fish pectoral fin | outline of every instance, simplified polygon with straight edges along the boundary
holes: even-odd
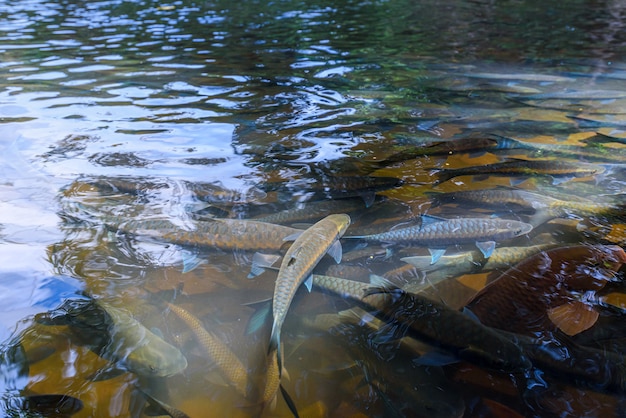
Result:
[[[273,269],[279,269],[276,267],[274,265],[280,257],[279,255],[269,254],[263,254],[258,252],[253,255],[251,270],[249,274],[246,278],[251,279],[256,277],[264,272],[266,268]]]
[[[444,254],[447,250],[444,248],[429,248],[428,250],[431,255],[431,259],[430,263],[431,265],[436,263]]]
[[[342,248],[341,244],[339,240],[337,240],[330,246],[327,252],[328,255],[332,257],[335,261],[336,263],[340,263],[342,258]]]
[[[360,195],[363,200],[366,208],[369,208],[374,202],[376,197],[376,193],[372,191],[373,192],[365,192]]]
[[[270,299],[258,302],[254,302],[248,305],[254,304],[259,305],[257,309],[251,316],[246,327],[246,335],[250,335],[256,332],[260,329],[267,323],[268,323],[272,316],[271,313],[272,302],[271,297]]]
[[[187,273],[192,271],[201,265],[207,263],[207,260],[202,258],[195,254],[189,251],[181,251],[181,255],[183,266],[182,273]]]
[[[312,274],[307,278],[306,278],[304,282],[303,282],[308,291],[311,292],[313,284],[313,276]]]
[[[549,309],[547,313],[550,320],[562,331],[569,336],[573,336],[592,327],[596,322],[599,316],[599,312],[591,306],[583,302],[576,300],[572,300],[562,305]]]
[[[496,244],[495,241],[486,241],[482,242],[477,242],[475,243],[476,247],[480,250],[485,258],[489,258],[493,252]]]

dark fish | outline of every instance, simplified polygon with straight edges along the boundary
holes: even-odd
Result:
[[[394,188],[399,187],[403,184],[402,180],[394,177],[362,176],[330,176],[325,174],[304,179],[298,179],[287,182],[266,183],[260,186],[266,191],[275,191],[288,196],[290,200],[294,196],[305,196],[309,199],[313,198],[324,199],[335,199],[353,197],[361,197],[365,202],[366,206],[370,206],[374,201],[377,192]]]
[[[477,152],[483,153],[498,149],[509,148],[496,138],[482,137],[466,137],[464,138],[457,138],[447,141],[425,142],[412,142],[403,149],[399,149],[391,155],[385,158],[385,163],[390,164],[404,161],[424,156],[449,155],[458,153]],[[409,139],[403,139],[403,142],[409,142]]]
[[[375,413],[377,405],[381,407],[383,416],[398,417],[449,418],[462,416],[465,409],[465,405],[460,392],[455,390],[440,367],[419,365],[412,361],[416,356],[409,345],[403,345],[389,359],[372,340],[376,335],[376,331],[372,331],[369,326],[350,323],[344,323],[332,330],[331,333],[340,346],[346,348],[355,360],[356,364],[363,372],[363,382],[375,391],[376,396],[370,397],[373,402],[365,407],[368,416],[379,416]]]
[[[65,418],[70,417],[83,409],[83,402],[76,398],[67,395],[55,394],[47,394],[45,395],[31,395],[11,397],[3,401],[4,405],[0,405],[0,411],[4,412],[9,417],[17,416],[21,417],[23,416]]]
[[[210,247],[228,250],[279,251],[285,243],[285,237],[302,231],[291,227],[247,220],[225,219],[215,219],[211,221],[195,221],[189,224],[189,230],[177,225],[166,219],[151,219],[149,220],[136,220],[110,224],[111,227],[121,232],[155,239],[180,245]]]
[[[456,177],[469,175],[476,176],[496,175],[501,176],[518,177],[549,176],[563,181],[572,178],[587,177],[603,173],[606,169],[600,165],[579,162],[575,163],[571,163],[553,160],[518,160],[516,159],[504,162],[477,166],[472,166],[455,169],[436,169],[431,172],[437,176],[437,178],[432,185],[437,185]]]
[[[301,222],[315,222],[333,213],[345,213],[365,208],[363,200],[359,198],[348,198],[342,199],[306,202],[299,207],[272,213],[272,214],[255,217],[254,221],[282,224],[291,224]]]
[[[580,346],[565,338],[553,338],[549,340],[504,332],[501,334],[516,344],[523,350],[534,365],[547,373],[568,383],[573,383],[578,386],[589,387],[595,390],[623,393],[626,388],[626,369],[623,356],[619,353]]]
[[[189,415],[182,411],[178,409],[173,407],[167,403],[160,400],[146,392],[138,388],[138,389],[147,400],[151,404],[156,406],[160,411],[157,412],[161,413],[158,415],[164,415],[166,414],[173,418],[189,418]],[[147,413],[147,411],[144,412]]]
[[[485,325],[518,333],[527,334],[549,331],[558,328],[572,335],[587,329],[595,323],[597,316],[586,314],[591,306],[576,297],[576,293],[593,292],[600,290],[615,277],[615,273],[626,261],[626,254],[623,249],[617,246],[584,246],[580,245],[550,249],[530,257],[507,270],[472,298],[467,306]]]
[[[314,285],[326,291],[348,299],[388,323],[388,329],[392,331],[392,337],[396,339],[408,336],[438,347],[452,354],[458,358],[490,367],[510,371],[524,371],[531,365],[516,346],[493,330],[479,323],[469,316],[418,294],[409,293],[384,282],[382,287],[379,279],[373,283],[365,283],[323,276],[314,276]]]
[[[499,370],[510,372],[527,372],[532,365],[519,347],[493,329],[477,322],[474,318],[417,294],[412,294],[397,288],[371,288],[363,299],[364,303],[370,303],[377,308],[372,314],[387,322],[394,338],[409,336],[440,348],[463,360]]]
[[[529,233],[532,229],[532,225],[518,221],[490,218],[465,218],[447,219],[423,215],[421,225],[397,229],[377,234],[358,236],[348,236],[344,238],[356,238],[371,241],[379,241],[397,244],[404,244],[428,247],[432,255],[432,263],[436,262],[444,253],[447,246],[474,243],[481,251],[485,257],[489,257],[495,247],[495,241],[506,240]]]

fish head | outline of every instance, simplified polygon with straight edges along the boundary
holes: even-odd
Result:
[[[334,214],[330,215],[326,218],[334,223],[340,235],[342,235],[351,223],[351,219],[349,215],[345,214]]]
[[[512,231],[514,237],[525,235],[529,233],[534,228],[531,224],[523,222],[517,221],[510,221],[506,223],[505,229]]]
[[[121,360],[125,367],[130,371],[142,376],[159,377],[164,377],[174,375],[183,371],[187,368],[188,363],[186,358],[179,349],[168,343],[146,328],[145,333],[139,344],[127,350],[127,351]]]

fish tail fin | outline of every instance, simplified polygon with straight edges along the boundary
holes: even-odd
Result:
[[[272,329],[268,350],[268,354],[272,354],[274,351],[276,352],[278,368],[279,373],[279,377],[281,377],[283,372],[282,355],[282,349],[280,345],[280,328],[274,325]]]
[[[287,391],[281,383],[280,385],[280,390],[284,400],[295,418],[299,418],[299,415],[297,409],[293,400]]]

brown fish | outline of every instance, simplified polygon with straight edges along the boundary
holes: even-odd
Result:
[[[485,325],[523,334],[549,331],[557,327],[568,334],[572,335],[591,327],[598,317],[584,312],[589,305],[576,298],[576,292],[598,291],[614,278],[616,272],[626,261],[626,254],[623,249],[617,246],[590,246],[578,245],[547,250],[526,259],[506,271],[472,298],[467,306]]]
[[[180,245],[210,247],[226,250],[277,251],[285,244],[285,237],[301,232],[301,230],[284,226],[247,220],[225,219],[216,219],[209,221],[195,221],[190,224],[190,229],[185,229],[173,223],[167,219],[151,219],[147,220],[134,220],[118,223],[108,224],[113,228],[125,233],[147,237]]]
[[[293,297],[300,285],[311,278],[311,272],[321,259],[327,252],[334,257],[338,263],[341,259],[341,245],[338,241],[350,224],[350,216],[343,214],[336,214],[328,216],[300,234],[295,240],[284,257],[277,276],[272,304],[273,316],[274,320],[270,338],[270,352],[277,348],[279,368],[282,372],[282,367],[280,355],[280,331]]]
[[[228,383],[244,398],[248,396],[248,370],[230,348],[225,345],[221,340],[206,330],[201,321],[189,312],[179,306],[170,303],[166,303],[168,308],[188,326],[193,332],[197,340],[208,356],[215,364]]]

